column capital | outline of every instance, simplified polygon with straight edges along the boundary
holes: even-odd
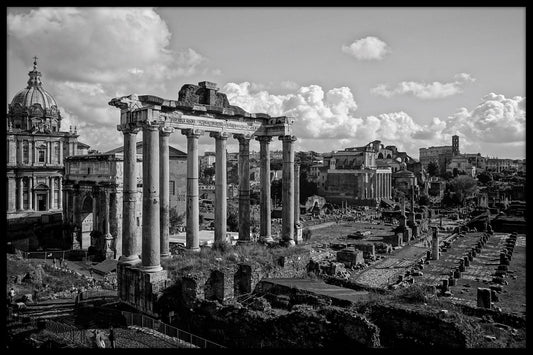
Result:
[[[233,134],[233,137],[238,140],[239,140],[239,143],[245,142],[243,141],[249,142],[250,138],[251,140],[254,135],[253,134],[243,133],[239,133],[237,134]]]
[[[210,137],[217,139],[223,139],[225,140],[229,138],[230,137],[230,133],[226,132],[210,132]]]
[[[122,132],[124,134],[137,134],[141,129],[139,126],[131,124],[125,124],[123,125],[117,125],[117,130]]]
[[[174,128],[169,126],[161,126],[160,129],[159,134],[160,132],[160,136],[166,137],[170,136],[170,134],[174,132]]]
[[[182,129],[181,132],[184,135],[188,137],[186,138],[198,138],[206,132],[204,130],[196,129]]]
[[[279,140],[285,142],[289,142],[291,143],[297,140],[296,136],[292,135],[283,135],[278,137]]]
[[[158,122],[154,120],[154,121],[147,120],[147,121],[142,122],[142,126],[143,130],[146,129],[152,131],[159,130],[160,128],[160,126]]]
[[[261,142],[270,143],[272,141],[272,137],[270,136],[256,136],[255,138],[256,140]]]

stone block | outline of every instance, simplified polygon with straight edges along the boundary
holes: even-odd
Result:
[[[364,263],[363,251],[357,250],[350,248],[348,248],[337,252],[337,261],[342,263],[347,267],[356,266],[356,265]]]
[[[358,242],[360,243],[349,243],[348,245],[356,250],[359,250],[363,252],[363,257],[366,259],[371,258],[375,258],[376,255],[375,248],[374,244],[372,243]]]

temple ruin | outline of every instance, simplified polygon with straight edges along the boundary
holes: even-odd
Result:
[[[293,134],[293,119],[285,116],[274,117],[261,113],[249,113],[237,106],[230,105],[225,94],[219,93],[215,83],[204,81],[197,85],[185,84],[179,92],[178,100],[171,100],[149,95],[130,95],[112,99],[108,104],[120,109],[120,124],[116,127],[124,135],[124,152],[122,254],[119,260],[119,269],[135,272],[141,271],[152,282],[167,279],[160,263],[161,257],[169,256],[168,159],[169,135],[179,132],[187,137],[186,239],[186,249],[199,250],[198,138],[206,134],[215,139],[216,159],[215,224],[214,241],[224,241],[226,234],[227,189],[226,172],[226,151],[227,139],[231,137],[239,141],[239,243],[250,242],[250,213],[249,146],[251,138],[260,142],[262,188],[261,193],[260,237],[267,239],[271,237],[271,208],[269,176],[270,164],[269,144],[274,136],[283,142],[283,192],[282,245],[293,246],[298,232],[295,187],[294,143],[297,139]],[[137,193],[136,166],[136,138],[141,129],[143,133],[142,246],[138,245],[134,232],[136,224],[135,197]]]

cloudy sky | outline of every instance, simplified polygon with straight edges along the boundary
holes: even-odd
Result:
[[[25,87],[34,56],[38,58],[44,88],[55,97],[64,118],[62,130],[68,130],[69,125],[77,125],[81,141],[100,151],[106,151],[122,144],[122,136],[116,129],[120,112],[107,104],[111,98],[136,93],[175,99],[182,85],[206,80],[216,82],[232,103],[248,111],[294,116],[298,139],[296,149],[323,152],[363,145],[378,138],[386,145],[396,145],[418,159],[420,146],[451,145],[451,135],[458,134],[461,140],[461,151],[505,158],[525,158],[525,8],[178,8],[8,8],[7,29],[7,101]],[[171,136],[171,145],[186,151],[186,137],[176,133]],[[199,151],[214,151],[214,139],[203,136]],[[237,141],[229,140],[228,150],[237,151]],[[274,142],[272,149],[281,149],[281,142]],[[255,142],[251,149],[259,150]]]

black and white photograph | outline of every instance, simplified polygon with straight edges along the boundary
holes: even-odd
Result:
[[[306,349],[401,350],[526,349],[526,6],[435,7],[275,7],[199,7],[199,2],[178,7],[6,7],[6,106],[3,216],[5,220],[6,320],[5,349],[15,352],[43,349],[151,349]]]

